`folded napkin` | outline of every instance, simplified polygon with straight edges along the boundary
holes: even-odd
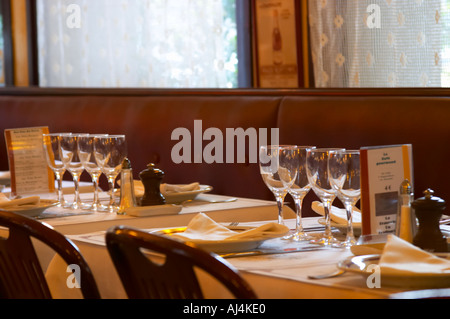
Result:
[[[270,223],[241,232],[234,231],[224,226],[219,224],[203,213],[198,213],[191,221],[184,232],[179,234],[174,234],[172,237],[184,240],[205,240],[209,241],[218,240],[216,241],[225,240],[259,239],[266,239],[279,237],[284,235],[289,231],[289,227],[275,223]]]
[[[194,182],[186,185],[178,185],[168,184],[164,183],[160,185],[160,192],[164,195],[170,194],[173,193],[178,193],[198,190],[200,189],[200,185],[198,182]],[[137,196],[143,196],[145,189],[143,184],[142,181],[138,180],[134,180],[134,184],[135,194]]]
[[[438,257],[421,249],[402,239],[394,235],[388,235],[388,238],[384,248],[379,262],[380,270],[382,275],[408,275],[441,274],[448,274],[450,277],[450,260]]]
[[[200,186],[198,182],[194,182],[186,185],[179,185],[165,184],[161,184],[160,186],[160,190],[162,194],[175,193],[185,192],[199,190]]]
[[[0,208],[9,208],[14,206],[31,205],[38,205],[40,202],[40,197],[38,196],[33,196],[22,198],[15,199],[11,200],[4,194],[0,192]]]
[[[341,209],[334,206],[331,207],[330,216],[332,221],[338,224],[341,224],[346,225],[347,223],[346,211],[345,209]],[[354,227],[361,227],[361,211],[354,207],[353,209],[353,213],[352,224]],[[314,201],[311,206],[314,211],[319,214],[323,216],[325,215],[324,210],[323,203],[322,203],[318,201]]]

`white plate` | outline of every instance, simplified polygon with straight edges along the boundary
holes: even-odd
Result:
[[[180,192],[173,192],[164,194],[164,196],[166,200],[166,204],[178,204],[183,202],[184,201],[191,200],[195,199],[198,195],[204,193],[209,192],[213,189],[212,186],[206,185],[199,185],[200,189],[192,191]]]
[[[10,175],[9,171],[0,171],[0,185],[9,186],[10,186],[11,178],[10,180]]]
[[[227,253],[247,251],[258,248],[264,241],[275,238],[277,237],[270,237],[272,238],[247,239],[225,240],[189,240],[184,242],[192,243],[199,247],[212,252],[217,253]],[[187,227],[181,227],[179,228],[175,228],[160,230],[156,231],[156,233],[164,235],[170,235],[183,232]],[[237,227],[228,226],[229,229],[237,231],[244,231],[255,227],[235,226]],[[281,234],[280,237],[285,235],[286,234]]]
[[[347,225],[345,224],[339,224],[333,221],[332,220],[330,224],[332,228],[333,227],[337,228],[342,234],[346,235],[347,229]],[[359,237],[361,234],[361,226],[356,225],[358,226],[353,225],[353,229],[354,235],[355,237]],[[326,225],[325,218],[319,218],[318,222],[323,225]]]
[[[19,206],[9,207],[2,208],[3,210],[17,213],[30,217],[35,217],[39,216],[42,212],[46,210],[47,208],[55,206],[58,204],[58,201],[54,200],[40,199],[40,201],[38,205],[23,205]]]
[[[450,286],[450,274],[423,274],[398,276],[394,275],[384,275],[381,273],[380,283],[382,287],[388,286],[390,287],[413,288],[418,288],[422,289],[431,288],[441,288]],[[378,264],[381,255],[363,255],[361,256],[350,257],[338,263],[338,268],[350,272],[358,273],[359,274],[366,278],[370,275],[374,275],[374,270],[367,270],[367,267],[372,264]],[[450,259],[450,254],[435,254],[440,257]]]

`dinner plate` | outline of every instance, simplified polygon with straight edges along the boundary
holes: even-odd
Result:
[[[277,237],[272,237],[270,238],[265,238],[251,239],[253,238],[243,239],[219,240],[185,240],[184,243],[192,243],[201,248],[215,253],[229,253],[247,251],[258,248],[264,241],[275,238]],[[154,231],[159,234],[170,236],[177,233],[181,233],[185,231],[187,227],[181,227],[177,228],[173,228]],[[228,226],[229,230],[240,231],[246,231],[255,227],[237,226]],[[180,240],[179,237],[175,239]],[[279,235],[284,236],[285,234]]]
[[[399,275],[387,275],[380,273],[380,283],[382,287],[388,286],[390,287],[413,288],[420,288],[420,289],[450,287],[450,274],[431,274]],[[366,278],[369,276],[374,274],[374,269],[367,268],[371,265],[377,265],[380,259],[380,254],[374,255],[366,255],[350,257],[338,263],[338,268],[350,272],[359,274]],[[447,253],[437,254],[436,255],[442,258],[450,259],[450,254]]]
[[[10,175],[9,171],[0,171],[0,185],[9,186],[10,186],[10,180],[11,182]]]
[[[13,206],[2,208],[3,210],[17,213],[30,217],[36,217],[38,216],[47,209],[51,207],[58,205],[58,201],[56,200],[40,199],[39,204],[35,205],[29,205]]]
[[[199,185],[199,189],[197,190],[182,192],[175,192],[165,193],[164,196],[166,200],[166,204],[178,204],[188,200],[192,200],[196,198],[200,194],[209,192],[213,189],[212,186],[206,185]]]
[[[339,224],[331,220],[331,224],[330,222],[331,227],[334,227],[338,229],[342,234],[346,235],[347,231],[347,225],[345,224]],[[361,234],[361,226],[357,225],[353,225],[353,229],[354,235],[355,237],[359,237]],[[326,225],[325,218],[319,218],[318,222],[323,225]]]

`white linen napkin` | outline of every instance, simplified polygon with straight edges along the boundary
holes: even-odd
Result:
[[[421,249],[402,239],[394,235],[389,235],[381,256],[379,263],[381,274],[388,275],[407,275],[442,274],[450,274],[450,260],[438,257]]]
[[[341,209],[334,206],[332,206],[331,209],[330,214],[331,220],[338,224],[341,224],[346,225],[347,223],[346,211],[345,209]],[[353,213],[352,224],[354,227],[361,227],[361,214],[360,210],[354,207],[353,209]],[[311,206],[314,211],[320,215],[324,216],[325,215],[324,210],[323,203],[322,203],[318,201],[314,201]]]
[[[261,226],[240,232],[234,231],[216,222],[206,215],[202,213],[199,213],[192,219],[183,233],[173,235],[172,237],[178,238],[184,240],[205,240],[210,241],[252,239],[266,239],[279,237],[284,235],[289,231],[289,227],[275,223],[268,223]]]
[[[200,185],[198,182],[194,182],[189,184],[183,185],[182,184],[178,185],[163,183],[160,186],[160,192],[164,195],[170,194],[173,193],[178,193],[198,190],[200,189]],[[144,185],[143,185],[142,181],[138,180],[134,180],[134,184],[135,194],[137,196],[143,196],[145,191]]]
[[[31,205],[38,205],[40,202],[40,197],[38,196],[33,196],[22,198],[15,199],[11,200],[4,194],[0,192],[0,208],[10,208],[14,206]]]
[[[185,192],[199,190],[200,186],[198,182],[194,182],[186,185],[178,185],[168,184],[164,183],[160,185],[160,190],[162,194],[175,193]]]

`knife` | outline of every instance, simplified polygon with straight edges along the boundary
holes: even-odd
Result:
[[[220,257],[225,258],[244,257],[260,255],[281,254],[298,252],[313,251],[322,250],[326,248],[327,247],[317,246],[310,246],[306,247],[297,248],[277,249],[261,249],[252,251],[238,252],[233,252],[229,253],[219,254]]]

